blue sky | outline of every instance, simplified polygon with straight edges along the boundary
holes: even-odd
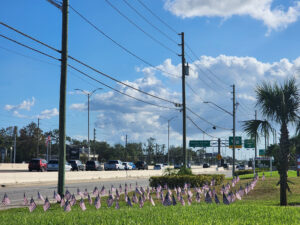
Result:
[[[253,90],[256,84],[263,80],[282,82],[286,77],[295,76],[299,80],[298,69],[300,65],[299,50],[299,30],[300,1],[266,0],[225,0],[221,3],[216,0],[140,0],[166,23],[178,32],[185,32],[185,40],[200,59],[195,59],[190,51],[186,49],[187,54],[192,56],[193,60],[187,59],[191,68],[187,83],[194,91],[187,87],[187,106],[212,124],[207,123],[188,111],[188,116],[201,128],[214,137],[228,138],[230,131],[219,128],[213,131],[211,124],[230,129],[232,125],[232,118],[201,101],[212,101],[230,111],[232,107],[230,85],[235,84],[238,103],[237,120],[238,135],[243,135],[240,121],[254,118],[255,94]],[[180,112],[146,105],[112,91],[74,71],[69,69],[67,85],[67,134],[72,137],[82,139],[87,138],[87,97],[73,90],[77,88],[89,91],[99,87],[104,88],[95,93],[91,99],[91,111],[90,134],[95,126],[97,130],[97,140],[124,144],[124,138],[127,133],[130,142],[145,142],[148,137],[155,137],[159,144],[167,144],[167,120],[176,115],[170,124],[171,133],[170,144],[178,145],[182,143],[181,135],[182,125]],[[0,37],[0,105],[1,127],[16,125],[21,127],[41,117],[41,128],[45,131],[58,128],[60,69],[59,62],[33,52]],[[114,77],[133,86],[167,99],[177,102],[181,101],[181,80],[152,68],[121,49],[80,18],[74,11],[70,9],[69,20],[69,54]],[[92,0],[86,1],[70,0],[71,5],[113,39],[137,55],[161,70],[174,74],[181,74],[181,59],[175,53],[180,53],[180,47],[164,36],[144,21],[122,0],[109,0],[112,4],[144,30],[173,51],[168,50],[152,40],[121,16],[104,0],[100,1]],[[46,1],[22,0],[3,1],[0,11],[1,21],[26,33],[58,49],[61,47],[61,11]],[[161,105],[172,107],[172,105],[146,96],[118,84],[69,60],[69,62],[99,80],[121,91],[140,99]],[[180,37],[154,17],[136,0],[127,0],[131,5],[154,25],[179,44]],[[0,34],[4,35],[58,57],[58,54],[0,25]],[[187,119],[187,139],[203,139],[203,134]],[[253,151],[246,151],[249,156]],[[238,157],[244,156],[242,152]]]

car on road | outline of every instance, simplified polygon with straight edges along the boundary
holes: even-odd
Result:
[[[125,162],[121,163],[123,164],[125,170],[132,170],[133,169],[131,164],[129,163],[131,162]]]
[[[58,161],[57,159],[53,159],[49,161],[48,166],[48,171],[58,171],[59,169]],[[67,161],[65,164],[65,171],[71,171],[72,167]]]
[[[229,167],[230,166],[226,163],[224,163],[223,166],[224,169],[228,169]]]
[[[46,160],[45,159],[35,158],[33,159],[32,159],[29,163],[28,167],[29,171],[34,171],[32,170],[40,171],[42,172],[47,171],[47,164],[48,164]]]
[[[236,168],[240,170],[245,170],[245,165],[241,164],[239,164],[239,166],[238,164]]]
[[[85,169],[85,164],[84,164],[79,160],[69,160],[69,162],[72,167],[72,169],[70,170],[75,171],[80,171],[78,170],[84,171]]]
[[[133,162],[129,162],[130,166],[131,164],[132,170],[136,170],[137,169],[135,164]]]
[[[154,170],[159,170],[164,169],[164,165],[162,164],[155,164],[154,166]]]
[[[103,168],[100,163],[99,161],[94,160],[90,160],[86,162],[86,171],[99,171],[103,170]]]
[[[203,168],[210,168],[210,164],[208,163],[204,163],[203,166]]]
[[[119,160],[109,160],[108,162],[104,164],[104,170],[124,170],[125,168],[125,167],[121,161]]]
[[[148,170],[148,166],[146,162],[144,161],[139,161],[135,163],[136,168],[139,170],[142,170],[140,169],[144,170]]]

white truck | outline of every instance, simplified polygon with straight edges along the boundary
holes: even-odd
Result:
[[[125,167],[120,160],[109,160],[108,162],[104,164],[104,169],[107,170],[124,170],[125,168]]]

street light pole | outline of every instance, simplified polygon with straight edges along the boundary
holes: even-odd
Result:
[[[90,136],[89,138],[90,130],[89,126],[90,124],[90,112],[89,114],[90,110],[90,97],[98,90],[103,88],[97,88],[90,92],[85,91],[81,89],[77,89],[79,88],[75,89],[75,90],[80,91],[84,94],[87,95],[88,99],[88,161],[90,158]]]

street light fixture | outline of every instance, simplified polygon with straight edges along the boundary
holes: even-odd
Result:
[[[90,131],[89,126],[90,122],[89,124],[89,113],[90,105],[89,107],[90,98],[96,91],[101,89],[103,88],[97,88],[90,92],[88,92],[84,90],[76,88],[75,90],[80,91],[88,97],[88,161],[90,158],[90,144],[89,131]]]

